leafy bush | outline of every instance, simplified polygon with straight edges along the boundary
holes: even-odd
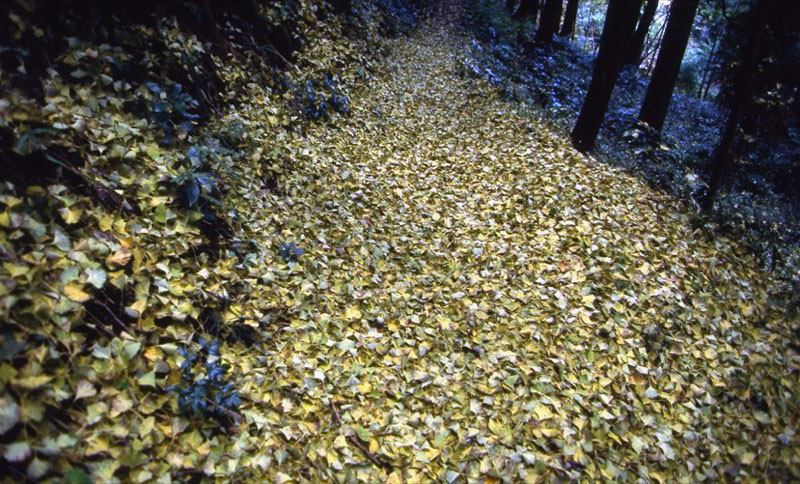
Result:
[[[177,202],[184,208],[198,210],[202,215],[198,222],[202,234],[208,238],[212,243],[216,244],[220,237],[227,238],[233,235],[232,229],[226,222],[224,214],[231,216],[230,212],[226,212],[222,197],[223,193],[219,184],[221,179],[219,173],[223,172],[229,177],[236,178],[231,169],[232,158],[238,153],[221,146],[220,140],[213,138],[204,138],[203,144],[190,145],[186,156],[189,166],[186,170],[168,181],[174,189]]]
[[[181,202],[185,207],[190,208],[196,206],[203,207],[208,202],[218,205],[222,205],[218,198],[219,190],[207,162],[203,161],[202,158],[209,155],[208,148],[191,145],[187,153],[187,159],[190,163],[190,168],[171,180],[173,184],[177,187],[178,197]]]
[[[281,242],[278,251],[278,255],[288,262],[293,263],[298,261],[298,257],[304,253],[304,249],[297,246],[295,242]]]
[[[300,111],[308,118],[314,120],[327,117],[331,110],[344,115],[349,114],[349,102],[347,96],[339,91],[337,81],[326,74],[320,83],[316,83],[312,80],[307,80],[304,85],[303,89],[296,94],[295,99]]]
[[[192,121],[197,121],[200,117],[196,112],[199,107],[199,102],[186,93],[180,83],[175,83],[168,89],[154,82],[147,82],[146,86],[155,97],[150,103],[150,118],[157,128],[163,132],[164,136],[159,142],[163,145],[172,145],[177,139],[184,140],[193,129]]]
[[[180,413],[190,415],[212,416],[222,421],[238,410],[241,400],[234,384],[225,378],[230,365],[220,363],[219,342],[215,341],[207,341],[201,337],[198,339],[199,347],[195,352],[183,345],[178,346],[178,353],[185,358],[180,366],[181,372],[181,384],[167,387],[167,391],[178,392],[177,402]]]

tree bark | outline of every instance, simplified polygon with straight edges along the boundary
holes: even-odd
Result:
[[[661,131],[668,111],[669,105],[686,47],[699,0],[673,0],[664,36],[649,85],[639,115],[639,121],[646,123],[657,131]]]
[[[539,8],[539,0],[521,0],[517,10],[513,18],[520,20],[529,17],[535,23],[537,19]]]
[[[576,123],[571,133],[572,145],[580,151],[588,151],[593,148],[603,119],[609,103],[614,86],[618,77],[625,48],[632,34],[628,29],[631,24],[631,16],[635,14],[630,5],[630,0],[609,0],[607,12],[601,37],[598,56],[594,62],[592,79]]]
[[[628,51],[626,57],[623,61],[623,65],[634,65],[638,66],[640,64],[646,38],[651,24],[654,18],[658,4],[658,0],[647,0],[643,13],[639,20]]]
[[[576,21],[579,2],[578,0],[568,0],[568,2],[565,10],[564,19],[561,30],[559,35],[563,37],[571,36],[573,33]]]
[[[561,18],[562,8],[562,0],[545,0],[541,13],[541,17],[535,39],[535,43],[549,44],[558,30]]]
[[[731,164],[730,151],[736,138],[739,123],[748,97],[751,92],[753,79],[760,56],[759,55],[761,41],[766,23],[770,0],[758,0],[752,19],[752,26],[746,54],[736,80],[733,101],[725,125],[722,137],[711,162],[711,176],[708,190],[701,201],[701,208],[707,212],[713,205],[713,200]]]

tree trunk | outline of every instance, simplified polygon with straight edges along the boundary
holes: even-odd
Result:
[[[703,95],[704,89],[707,96],[708,91],[707,82],[709,86],[712,80],[711,71],[711,65],[713,61],[716,54],[716,50],[720,36],[718,35],[714,37],[714,38],[710,52],[706,63],[704,68],[703,73],[697,95],[697,97],[701,99],[705,99],[705,96]]]
[[[571,36],[573,33],[576,21],[578,8],[579,3],[578,0],[568,0],[565,12],[563,25],[559,34],[561,37]]]
[[[673,0],[671,6],[664,37],[653,72],[639,115],[639,121],[646,123],[657,131],[662,129],[686,47],[699,0]]]
[[[530,17],[535,24],[538,15],[539,5],[539,0],[521,0],[518,8],[513,18],[520,20],[525,18]]]
[[[613,89],[621,67],[622,56],[632,33],[626,29],[631,25],[631,17],[635,12],[630,6],[630,0],[610,0],[601,36],[598,56],[594,62],[592,79],[577,121],[571,133],[572,145],[580,151],[588,151],[593,148],[603,119],[609,103]]]
[[[640,64],[646,38],[651,24],[654,18],[658,4],[658,0],[647,0],[645,7],[634,34],[628,51],[622,64],[629,65],[634,65],[638,66]]]
[[[711,164],[711,176],[708,190],[701,201],[701,207],[705,212],[712,207],[714,198],[731,163],[730,150],[735,140],[740,119],[747,99],[751,91],[752,82],[759,59],[759,53],[761,41],[765,27],[770,0],[759,0],[755,7],[747,50],[741,69],[737,76],[733,99],[720,143],[715,151]]]
[[[541,17],[535,39],[535,43],[542,43],[546,44],[551,42],[558,29],[560,23],[562,8],[562,0],[545,0],[542,10]]]

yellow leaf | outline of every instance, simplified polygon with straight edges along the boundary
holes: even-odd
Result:
[[[345,314],[345,319],[350,320],[360,319],[362,315],[358,307],[356,306],[351,306],[346,309]]]
[[[90,299],[92,297],[87,293],[85,292],[80,284],[74,282],[68,284],[64,286],[63,291],[64,295],[71,300],[77,302],[84,302]]]
[[[92,383],[84,379],[85,380],[80,380],[77,384],[75,395],[75,400],[96,395],[97,391]]]
[[[128,314],[134,317],[139,317],[146,307],[147,303],[147,299],[146,297],[142,299],[138,299],[126,309]]]
[[[386,484],[401,484],[403,483],[403,479],[402,474],[400,471],[396,470],[390,474],[389,475],[386,480]]]
[[[3,268],[7,270],[12,277],[16,277],[27,273],[29,269],[28,266],[21,264],[17,264],[9,262],[3,263]]]
[[[560,433],[559,429],[543,428],[538,430],[542,433],[545,437],[552,438],[556,436]]]
[[[59,213],[64,221],[68,224],[73,224],[79,221],[82,214],[82,210],[78,209],[73,209],[65,207],[60,209]]]
[[[118,250],[112,254],[107,257],[106,261],[107,265],[112,266],[125,266],[130,260],[132,256],[131,250],[125,247],[123,247]]]
[[[38,388],[42,386],[50,381],[52,377],[44,375],[37,375],[35,376],[31,376],[13,379],[11,382],[14,386],[30,390]]]
[[[534,412],[537,416],[537,418],[541,420],[553,417],[553,414],[549,407],[539,402],[534,408]]]
[[[340,449],[346,447],[347,447],[347,443],[346,439],[344,435],[340,435],[334,440],[333,444],[334,448]]]

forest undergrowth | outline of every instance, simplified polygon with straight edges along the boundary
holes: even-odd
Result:
[[[408,35],[379,41],[385,58],[348,62],[369,40],[345,40],[333,26],[314,34],[287,74],[298,86],[304,76],[318,75],[333,93],[329,106],[346,106],[327,120],[300,121],[290,108],[297,99],[247,83],[229,110],[203,128],[217,138],[188,134],[200,146],[188,151],[156,145],[157,124],[120,111],[118,102],[96,103],[114,82],[76,88],[61,86],[55,77],[45,105],[19,96],[3,106],[5,120],[41,119],[59,123],[120,154],[73,172],[114,181],[127,202],[103,206],[104,196],[63,185],[17,187],[5,182],[1,196],[3,360],[0,364],[0,433],[7,476],[88,482],[185,480],[393,482],[531,482],[558,480],[667,482],[794,480],[800,467],[797,396],[800,385],[796,318],[777,279],[762,270],[742,242],[696,227],[690,208],[630,174],[574,151],[565,135],[504,99],[490,83],[461,75],[470,38],[456,28],[460,2],[445,2]],[[244,75],[229,57],[224,80],[230,86]],[[176,91],[148,86],[157,99],[181,98]],[[96,110],[82,128],[71,115]],[[321,74],[338,67],[337,81]],[[318,114],[320,103],[304,107]]]

